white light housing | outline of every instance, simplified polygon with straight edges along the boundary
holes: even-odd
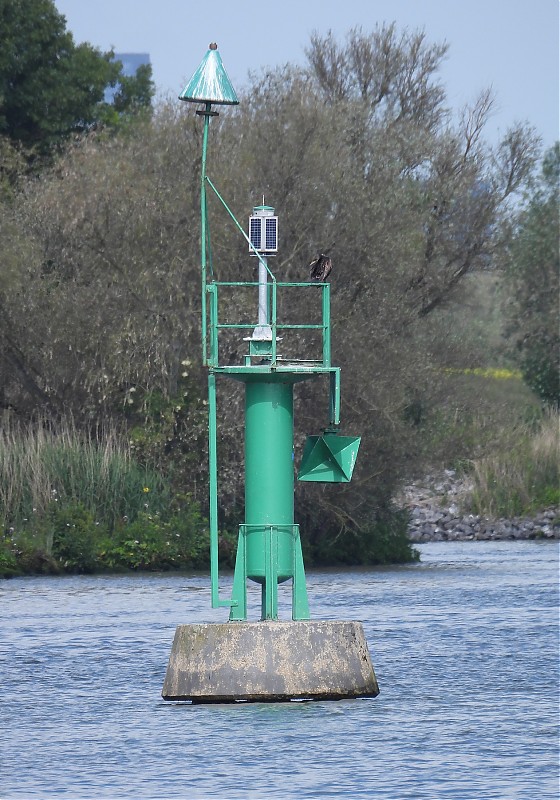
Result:
[[[276,254],[278,250],[278,217],[274,215],[274,208],[269,206],[262,205],[253,208],[253,212],[249,220],[249,238],[253,247],[261,253],[271,255]],[[255,255],[254,250],[250,247],[250,254]]]

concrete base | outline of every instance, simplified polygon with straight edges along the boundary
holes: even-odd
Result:
[[[361,623],[350,621],[265,621],[181,625],[177,627],[161,696],[166,700],[190,700],[197,703],[246,701],[255,702],[288,701],[294,699],[324,700],[376,696],[379,690]]]

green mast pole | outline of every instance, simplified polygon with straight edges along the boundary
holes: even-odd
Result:
[[[202,357],[203,365],[207,366],[207,318],[206,295],[207,273],[207,210],[206,187],[206,166],[208,135],[211,112],[211,103],[208,101],[205,105],[203,134],[200,197],[201,225],[201,298],[202,320],[201,339],[202,337]]]
[[[236,601],[220,601],[218,595],[218,512],[217,489],[217,438],[216,383],[214,368],[217,364],[217,286],[213,280],[207,207],[207,183],[206,166],[210,118],[218,113],[212,110],[212,105],[237,105],[239,101],[226,73],[215,43],[210,43],[206,55],[178,99],[204,106],[195,113],[204,118],[200,183],[201,245],[201,338],[203,366],[209,367],[208,382],[208,434],[209,456],[209,522],[210,534],[212,607],[236,605]],[[208,302],[210,302],[210,321],[212,336],[209,353],[208,332]],[[208,281],[208,256],[210,256],[210,285]]]
[[[211,112],[211,105],[208,101],[205,106],[204,117],[200,198],[201,216],[201,271],[202,293],[202,350],[203,364],[210,367],[208,375],[208,445],[209,467],[209,523],[210,545],[211,599],[212,608],[237,606],[237,600],[220,600],[219,595],[219,575],[218,496],[217,436],[216,379],[213,369],[217,361],[217,342],[214,341],[217,321],[217,287],[212,283],[208,287],[207,280],[207,255],[208,233],[206,186],[207,181],[206,170],[206,160],[209,124],[210,117],[216,112]],[[208,356],[207,327],[207,295],[210,288],[210,314],[212,338],[210,346],[210,360]]]

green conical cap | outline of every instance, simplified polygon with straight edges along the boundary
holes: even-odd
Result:
[[[202,61],[182,93],[179,95],[179,99],[191,102],[221,104],[239,104],[237,96],[224,67],[216,45],[212,43]]]

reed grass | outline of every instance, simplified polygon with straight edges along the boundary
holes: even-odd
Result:
[[[479,514],[501,517],[518,516],[560,503],[560,476],[559,472],[560,456],[559,413],[550,411],[545,414],[537,427],[527,425],[517,428],[514,437],[509,437],[508,446],[489,456],[473,461],[472,466],[473,489],[468,504],[471,510]]]
[[[80,505],[95,515],[96,519],[110,527],[120,518],[133,519],[148,506],[155,512],[166,505],[167,489],[164,481],[157,473],[136,463],[127,441],[114,426],[107,426],[89,434],[79,431],[72,420],[67,419],[54,426],[44,420],[24,427],[8,424],[0,431],[0,524],[4,530],[45,515],[51,508]]]

